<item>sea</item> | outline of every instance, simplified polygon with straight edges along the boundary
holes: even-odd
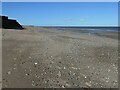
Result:
[[[104,32],[120,32],[120,27],[69,27],[71,26],[67,27],[63,27],[55,26],[56,27],[51,26],[49,27],[44,27],[46,28],[50,28],[64,31],[65,30],[70,30],[76,32],[82,31],[85,32],[83,31],[87,32],[86,31],[90,33]]]

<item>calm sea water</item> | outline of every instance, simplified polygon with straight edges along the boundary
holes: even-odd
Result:
[[[51,28],[59,30],[64,30],[62,31],[67,30],[68,30],[76,32],[79,32],[80,31],[93,33],[100,32],[120,32],[120,28],[119,30],[118,27],[44,27],[47,28]]]
[[[67,31],[65,30],[69,31],[73,32],[71,33],[78,34],[79,35],[85,33],[83,34],[90,35],[97,35],[98,37],[98,35],[103,37],[107,37],[106,34],[106,33],[110,33],[108,32],[113,33],[117,33],[120,32],[120,28],[116,27],[44,27],[47,28],[58,30]],[[117,35],[118,34],[116,34],[116,35]]]

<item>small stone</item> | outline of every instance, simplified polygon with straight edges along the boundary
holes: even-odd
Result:
[[[6,88],[9,86],[5,85],[3,86]]]
[[[100,54],[103,55],[104,55],[104,53]]]
[[[70,84],[66,84],[67,88],[68,87],[72,86]]]
[[[77,69],[75,67],[71,67],[73,69]]]
[[[61,72],[59,70],[58,75],[60,78],[61,76]]]
[[[30,74],[28,73],[24,75],[28,76]]]
[[[86,49],[84,48],[83,48],[84,50]]]
[[[66,69],[66,67],[63,68]]]
[[[87,67],[90,68],[90,66]]]
[[[16,60],[16,58],[13,59]]]
[[[108,69],[108,72],[110,72],[110,69]]]
[[[34,83],[34,81],[31,82]]]
[[[115,64],[113,64],[113,67],[115,67]]]
[[[62,84],[62,88],[65,88],[64,84],[63,86]]]
[[[91,87],[91,83],[90,82],[86,82],[85,85],[88,85],[86,86]]]
[[[60,59],[61,59],[61,57],[57,58]]]
[[[60,69],[62,68],[58,66],[57,68]]]
[[[76,75],[74,72],[73,75]]]
[[[30,55],[29,58],[31,58]]]
[[[12,68],[15,70],[17,68]]]
[[[39,63],[36,63],[38,62],[34,63],[36,65]]]
[[[11,73],[11,71],[8,71],[7,74],[10,75]]]

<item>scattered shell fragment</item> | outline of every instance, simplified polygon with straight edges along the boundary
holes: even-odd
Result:
[[[11,71],[8,71],[7,74],[10,75],[11,73]]]
[[[61,76],[61,72],[59,70],[58,75],[60,78]]]
[[[64,84],[63,86],[62,84],[62,88],[65,88]]]
[[[16,58],[13,59],[16,60]]]
[[[3,86],[6,88],[9,86],[5,85]]]
[[[37,65],[39,63],[35,62],[34,64]]]
[[[89,82],[85,82],[85,86],[86,85],[89,87],[91,87],[91,83]]]
[[[30,74],[28,73],[24,75],[28,76]]]
[[[62,68],[58,66],[57,68],[60,69]]]
[[[47,81],[44,81],[44,83],[47,83]]]
[[[77,70],[77,68],[73,67],[71,67],[72,69]]]
[[[108,69],[108,72],[110,72],[110,69]]]
[[[87,76],[84,76],[84,78],[87,78]]]
[[[71,85],[70,84],[66,84],[65,86],[70,87]]]
[[[12,68],[15,70],[17,68]]]
[[[29,58],[31,58],[30,55]]]
[[[90,66],[87,67],[90,68]]]
[[[76,75],[74,72],[73,75]]]
[[[84,47],[83,49],[85,50],[87,48]]]
[[[104,55],[104,53],[100,54],[103,55]]]

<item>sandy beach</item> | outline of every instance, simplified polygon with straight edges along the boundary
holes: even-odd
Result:
[[[118,86],[118,44],[117,33],[105,33],[106,37],[104,37],[100,35],[91,35],[84,33],[79,33],[77,34],[68,30],[64,31],[52,29],[51,28],[35,27],[26,26],[24,30],[4,29],[2,31],[2,87],[5,88],[82,88],[80,87],[89,88],[117,88]]]

